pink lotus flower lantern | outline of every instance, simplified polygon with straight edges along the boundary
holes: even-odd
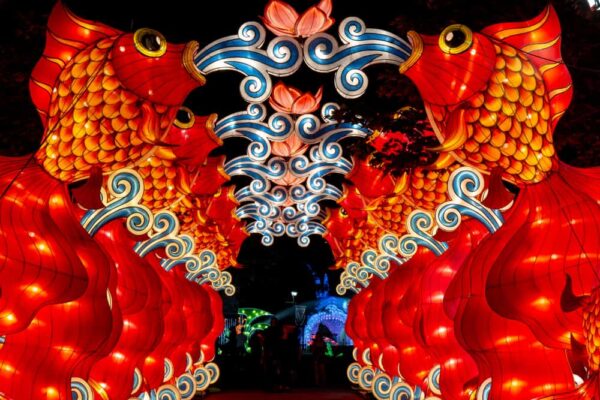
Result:
[[[316,33],[322,32],[328,29],[334,23],[334,19],[330,17],[332,9],[332,4],[331,0],[321,0],[316,6],[312,6],[300,16],[295,9],[285,2],[277,0],[270,0],[265,9],[262,19],[267,28],[277,36],[308,37]]]
[[[273,89],[272,95],[269,99],[270,105],[277,111],[289,114],[303,114],[310,113],[318,109],[322,98],[322,86],[315,95],[308,92],[304,93],[294,87],[288,86],[281,82],[279,82]]]

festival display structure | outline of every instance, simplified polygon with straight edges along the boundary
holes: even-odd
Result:
[[[326,32],[333,24],[331,0],[323,0],[301,13],[280,0],[269,0],[260,22],[244,22],[237,34],[221,38],[201,48],[196,42],[176,46],[148,27],[129,34],[75,16],[59,1],[49,17],[45,51],[31,74],[30,92],[45,129],[40,149],[31,156],[0,159],[0,242],[3,249],[0,260],[0,395],[8,399],[111,399],[144,398],[191,399],[219,378],[214,345],[224,326],[220,294],[235,293],[228,267],[237,265],[237,253],[248,234],[259,234],[267,247],[283,234],[296,239],[299,246],[309,246],[311,235],[322,235],[329,242],[339,268],[344,268],[337,290],[341,295],[351,292],[346,329],[356,348],[347,377],[379,399],[591,399],[599,396],[598,303],[599,169],[575,169],[557,160],[552,135],[569,129],[558,122],[570,104],[573,87],[560,53],[561,32],[557,14],[550,5],[530,21],[497,24],[474,33],[466,25],[452,24],[435,37],[408,32],[408,41],[383,30],[369,28],[354,16],[339,22],[339,40]],[[303,64],[317,73],[332,73],[338,94],[351,100],[364,94],[369,83],[365,69],[374,64],[390,64],[413,81],[423,98],[426,116],[404,106],[389,125],[405,122],[405,128],[371,127],[359,119],[346,117],[342,105],[322,101],[323,89],[308,92],[271,79],[293,75]],[[209,74],[227,70],[243,74],[239,90],[247,109],[221,117],[196,115],[182,104],[192,90],[201,90]],[[230,138],[244,138],[248,144],[244,155],[215,156],[213,152]],[[415,156],[412,146],[427,142],[427,155],[395,171],[394,160]],[[276,36],[267,42],[267,29]]]

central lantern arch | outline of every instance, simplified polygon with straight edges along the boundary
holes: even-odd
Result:
[[[367,27],[359,17],[348,17],[340,22],[337,37],[325,32],[333,25],[331,0],[323,0],[301,13],[282,1],[270,0],[260,22],[245,22],[236,33],[200,47],[197,42],[175,45],[149,27],[129,34],[76,16],[59,1],[50,15],[45,50],[30,77],[30,93],[45,130],[39,150],[26,158],[0,158],[2,234],[0,325],[0,393],[7,398],[157,398],[189,399],[219,379],[214,344],[224,327],[220,291],[230,296],[236,291],[228,266],[235,266],[242,241],[256,233],[266,247],[284,235],[306,248],[314,234],[326,238],[342,272],[337,292],[355,294],[348,307],[347,332],[355,344],[354,362],[348,369],[348,379],[379,398],[510,399],[595,397],[598,381],[596,317],[598,304],[598,169],[575,169],[561,163],[555,155],[552,135],[573,94],[570,77],[560,53],[561,33],[557,15],[550,5],[530,21],[496,24],[475,33],[465,25],[450,25],[435,37],[408,32],[408,41],[390,32]],[[312,94],[281,82],[304,66],[317,73],[333,73],[333,87],[343,99],[362,97],[369,83],[365,68],[375,64],[391,64],[415,83],[424,101],[426,116],[409,107],[401,108],[386,126],[375,128],[324,98],[322,87]],[[241,73],[239,89],[245,109],[224,116],[195,114],[182,104],[188,95],[221,70]],[[431,155],[398,168],[391,160],[414,154],[418,137]],[[233,137],[247,143],[242,154],[217,155]],[[340,321],[337,309],[315,316]],[[503,181],[519,189],[509,193]]]

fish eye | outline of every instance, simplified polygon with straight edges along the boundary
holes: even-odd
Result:
[[[347,218],[348,216],[348,214],[345,208],[343,208],[343,207],[339,209],[340,216],[343,218]]]
[[[167,44],[166,40],[162,34],[152,29],[147,28],[143,28],[136,31],[134,35],[134,43],[137,50],[144,55],[151,57],[160,57],[166,52]]]
[[[439,46],[444,53],[453,54],[459,54],[470,48],[473,38],[472,31],[466,26],[459,24],[455,24],[447,27],[443,30],[439,37]]]
[[[192,127],[194,124],[195,118],[193,112],[189,108],[185,107],[181,107],[177,112],[176,117],[174,121],[174,125],[182,129],[186,129]]]

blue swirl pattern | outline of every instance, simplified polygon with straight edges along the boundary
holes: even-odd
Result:
[[[215,127],[217,135],[223,139],[230,137],[245,137],[251,141],[246,155],[234,158],[225,165],[225,172],[231,176],[246,176],[252,179],[250,183],[236,192],[235,197],[239,204],[236,213],[237,218],[249,220],[246,228],[248,232],[262,235],[261,244],[268,246],[274,243],[275,238],[285,235],[297,238],[298,244],[303,247],[309,244],[311,235],[323,235],[326,231],[321,222],[323,218],[320,203],[326,200],[338,201],[343,193],[336,187],[326,182],[325,177],[331,174],[348,174],[353,168],[352,162],[344,157],[339,141],[352,137],[367,137],[371,131],[357,124],[338,124],[332,116],[339,107],[336,103],[326,103],[320,111],[325,125],[315,116],[311,114],[301,115],[293,125],[290,116],[277,113],[270,117],[268,125],[263,122],[266,118],[266,108],[262,105],[250,105],[246,111],[232,114],[218,122]],[[280,157],[271,157],[270,142],[286,140],[292,134],[296,134],[303,143],[312,145],[308,152],[308,157],[302,154],[293,157],[287,161]],[[290,187],[279,186],[282,178],[291,175],[302,182]]]
[[[382,372],[378,372],[375,376],[372,385],[372,392],[376,399],[381,400],[385,399],[389,399],[391,391],[392,384],[392,380],[387,374]]]
[[[463,215],[476,219],[480,222],[492,233],[496,232],[503,225],[504,220],[500,211],[486,207],[479,201],[484,189],[484,179],[480,172],[470,167],[461,167],[453,172],[450,177],[448,188],[449,201],[442,204],[436,209],[436,219],[440,228],[446,231],[452,231],[458,228],[461,222]]]
[[[168,384],[162,386],[156,390],[156,396],[155,394],[157,400],[180,400],[180,396],[177,387],[175,387],[175,386]],[[152,399],[152,395],[151,393],[151,397]]]
[[[201,367],[195,370],[193,375],[196,383],[196,388],[198,392],[201,392],[206,390],[210,384],[211,380],[210,373],[203,367]]]
[[[216,71],[227,70],[237,71],[245,76],[240,85],[241,94],[245,101],[252,103],[259,103],[265,101],[270,95],[272,88],[272,82],[270,76],[288,76],[296,72],[302,63],[301,46],[296,40],[288,37],[277,37],[270,42],[266,50],[261,49],[265,41],[266,34],[264,28],[256,22],[247,22],[240,27],[237,35],[228,36],[217,40],[209,44],[198,52],[194,57],[194,62],[199,71],[205,75]]]
[[[140,257],[144,257],[151,252],[163,248],[168,258],[175,259],[182,257],[187,254],[192,252],[194,246],[192,238],[187,235],[179,235],[180,226],[179,221],[175,214],[167,210],[163,210],[154,215],[154,220],[151,232],[149,232],[149,238],[145,241],[136,243],[134,250]]]
[[[77,377],[71,378],[71,394],[72,400],[94,400],[94,393],[89,384],[84,380]]]
[[[123,218],[127,218],[126,222],[128,230],[137,235],[142,235],[148,232],[151,228],[153,219],[151,211],[146,207],[140,204],[143,194],[143,181],[137,172],[131,169],[124,168],[114,173],[109,177],[108,184],[109,195],[103,194],[103,201],[106,207],[96,210],[90,210],[83,215],[81,222],[83,228],[92,236],[106,224],[116,219]]]
[[[361,19],[354,17],[349,17],[342,21],[339,28],[339,35],[343,45],[340,46],[334,37],[325,33],[309,37],[304,45],[304,61],[312,69],[321,73],[335,72],[335,86],[340,95],[349,98],[356,98],[361,96],[365,91],[368,85],[368,78],[362,70],[371,65],[385,63],[395,65],[399,65],[409,57],[412,51],[410,44],[392,33],[382,30],[367,28]]]
[[[488,378],[482,382],[477,391],[477,395],[476,399],[479,400],[488,400],[490,397],[492,386],[492,382],[491,378]]]
[[[141,387],[143,380],[141,372],[138,368],[135,368],[134,371],[133,381],[132,388],[132,393],[138,392]]]
[[[441,369],[440,365],[436,365],[430,370],[427,380],[427,384],[428,388],[433,394],[438,396],[441,395],[440,378]]]
[[[360,369],[361,367],[359,363],[355,362],[353,362],[348,366],[347,371],[347,377],[349,381],[353,384],[358,384],[359,375]]]
[[[210,384],[214,384],[219,379],[220,375],[220,370],[217,364],[213,363],[214,362],[209,362],[203,367],[209,372],[210,378]]]
[[[447,243],[436,241],[433,237],[437,228],[434,224],[433,218],[431,214],[425,211],[419,210],[415,210],[408,216],[407,223],[407,229],[408,233],[404,235],[400,238],[398,248],[401,255],[406,258],[410,258],[416,253],[418,246],[422,246],[431,250],[434,254],[438,256],[445,252],[448,248]]]
[[[416,396],[416,391],[413,391],[412,387],[407,384],[408,383],[402,382],[398,382],[392,386],[390,390],[390,395],[389,400],[413,400],[420,399],[422,396]]]
[[[195,395],[197,390],[196,387],[196,383],[194,377],[190,373],[186,373],[176,378],[176,385],[179,392],[182,400],[188,400],[192,399]]]
[[[223,140],[228,138],[237,137],[245,138],[251,141],[247,151],[248,156],[258,161],[266,160],[271,153],[271,148],[270,141],[282,141],[288,138],[291,134],[294,127],[294,123],[289,115],[281,113],[275,113],[265,123],[266,113],[266,109],[264,105],[260,104],[250,104],[245,111],[232,114],[218,121],[215,126],[215,132],[216,136]]]
[[[373,382],[375,376],[375,372],[373,368],[369,365],[362,367],[359,372],[358,377],[358,383],[361,388],[368,391],[371,391]]]

